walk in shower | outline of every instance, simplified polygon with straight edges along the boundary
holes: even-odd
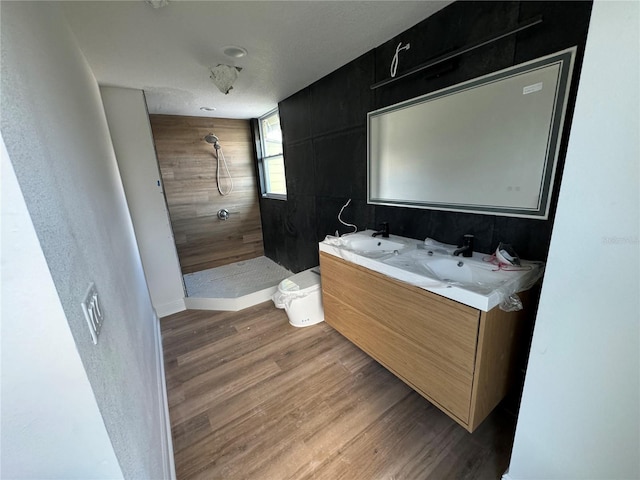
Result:
[[[159,115],[149,115],[176,247],[185,285],[187,307],[195,309],[238,310],[270,299],[282,280],[292,275],[290,271],[264,256],[264,252],[255,163],[250,122],[245,120]]]

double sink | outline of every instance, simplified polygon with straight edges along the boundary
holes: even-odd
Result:
[[[327,237],[319,246],[320,250],[359,265],[484,311],[489,311],[512,294],[530,287],[542,275],[542,264],[524,261],[522,269],[514,270],[501,269],[492,260],[491,255],[474,252],[472,257],[453,256],[456,246],[434,242],[430,243],[393,235],[388,238],[374,237],[372,229],[339,237]]]

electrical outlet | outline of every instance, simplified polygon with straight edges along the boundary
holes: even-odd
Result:
[[[98,293],[95,285],[92,281],[85,295],[84,301],[81,304],[84,314],[88,324],[92,340],[94,344],[97,344],[99,335],[103,321],[103,315],[99,303]]]

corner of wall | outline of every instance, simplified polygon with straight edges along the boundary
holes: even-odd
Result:
[[[184,309],[184,291],[181,271],[167,207],[165,199],[144,95],[141,90],[115,87],[101,87],[100,92],[124,190],[132,222],[145,276],[153,305],[161,317]]]
[[[154,314],[155,333],[157,350],[157,378],[163,380],[158,384],[159,396],[163,402],[163,407],[161,411],[160,423],[165,426],[161,431],[162,436],[163,456],[163,467],[164,473],[163,478],[167,479],[176,480],[176,475],[171,425],[169,412],[165,370],[160,320],[157,314]]]
[[[187,309],[186,304],[186,299],[182,298],[171,302],[155,306],[155,309],[158,317],[161,318],[183,311]]]

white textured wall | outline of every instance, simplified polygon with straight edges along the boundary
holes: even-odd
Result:
[[[62,479],[110,479],[123,478],[84,369],[77,351],[39,243],[2,140],[0,138],[2,243],[1,268],[1,359],[2,363],[1,390],[1,419],[0,432],[1,446],[0,477],[6,479],[33,478]]]
[[[72,335],[123,474],[124,478],[157,479],[167,476],[166,444],[163,440],[163,404],[155,335],[157,325],[143,271],[97,84],[62,15],[57,2],[1,2],[1,45],[2,63],[0,101],[2,135]],[[95,282],[101,298],[105,319],[99,345],[93,346],[79,305],[91,280]],[[10,321],[30,322],[29,316],[18,312]]]
[[[640,217],[640,124],[639,119],[640,97],[640,2],[605,2],[594,3],[564,173],[518,422],[508,478],[519,480],[634,479],[640,478],[640,261],[639,221]]]
[[[160,184],[160,174],[155,152],[154,144],[143,92],[139,90],[113,87],[101,87],[100,90],[124,188],[136,235],[153,305],[160,317],[185,310],[183,281],[165,199]]]

